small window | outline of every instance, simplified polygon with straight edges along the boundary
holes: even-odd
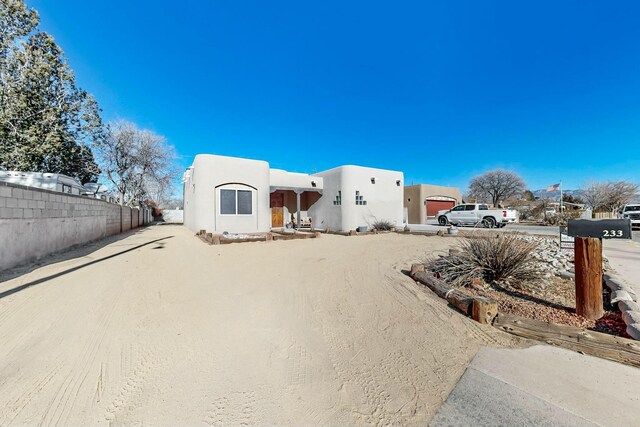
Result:
[[[239,215],[252,215],[252,192],[245,190],[237,190],[237,210]]]
[[[72,187],[68,185],[62,184],[62,192],[70,194],[72,193]]]
[[[484,204],[480,205],[479,206],[479,210],[489,210],[488,207],[488,205]]]
[[[401,180],[396,180],[396,185],[399,186],[401,185]]]
[[[371,183],[374,184],[375,184],[376,179],[374,178],[376,177],[371,177]]]
[[[465,211],[474,211],[475,209],[475,205],[465,205]]]
[[[317,184],[316,183],[315,181],[311,181],[312,188],[313,186],[315,188]]]
[[[465,205],[459,205],[450,210],[453,211],[457,211],[455,212],[462,211],[465,209]]]
[[[363,196],[359,194],[361,193],[358,191],[356,191],[355,200],[356,198],[355,204],[358,205],[366,205],[366,201],[364,201]]]
[[[221,189],[220,192],[220,214],[227,215],[236,215],[236,190]]]
[[[337,195],[336,196],[334,202],[333,200],[333,204],[337,206],[341,205],[341,191],[338,191]]]

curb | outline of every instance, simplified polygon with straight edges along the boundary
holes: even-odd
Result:
[[[628,285],[618,276],[610,273],[604,273],[603,277],[606,285],[611,291],[611,304],[618,307],[627,326],[626,331],[633,339],[640,340],[640,304],[637,303],[638,298],[633,289]]]

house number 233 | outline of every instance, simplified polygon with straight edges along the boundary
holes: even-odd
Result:
[[[623,235],[623,231],[621,230],[605,230],[607,229],[603,230],[603,237],[622,237]]]

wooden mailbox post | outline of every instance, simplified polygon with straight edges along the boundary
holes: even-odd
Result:
[[[570,219],[568,224],[567,234],[575,238],[574,247],[575,288],[576,310],[577,314],[591,320],[597,320],[603,316],[602,286],[602,238],[631,239],[631,224],[629,219],[608,219],[604,220]]]

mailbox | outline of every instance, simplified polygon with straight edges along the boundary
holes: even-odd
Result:
[[[568,236],[587,238],[618,239],[632,239],[631,223],[630,219],[602,219],[598,220],[586,219],[569,219],[567,232]]]

